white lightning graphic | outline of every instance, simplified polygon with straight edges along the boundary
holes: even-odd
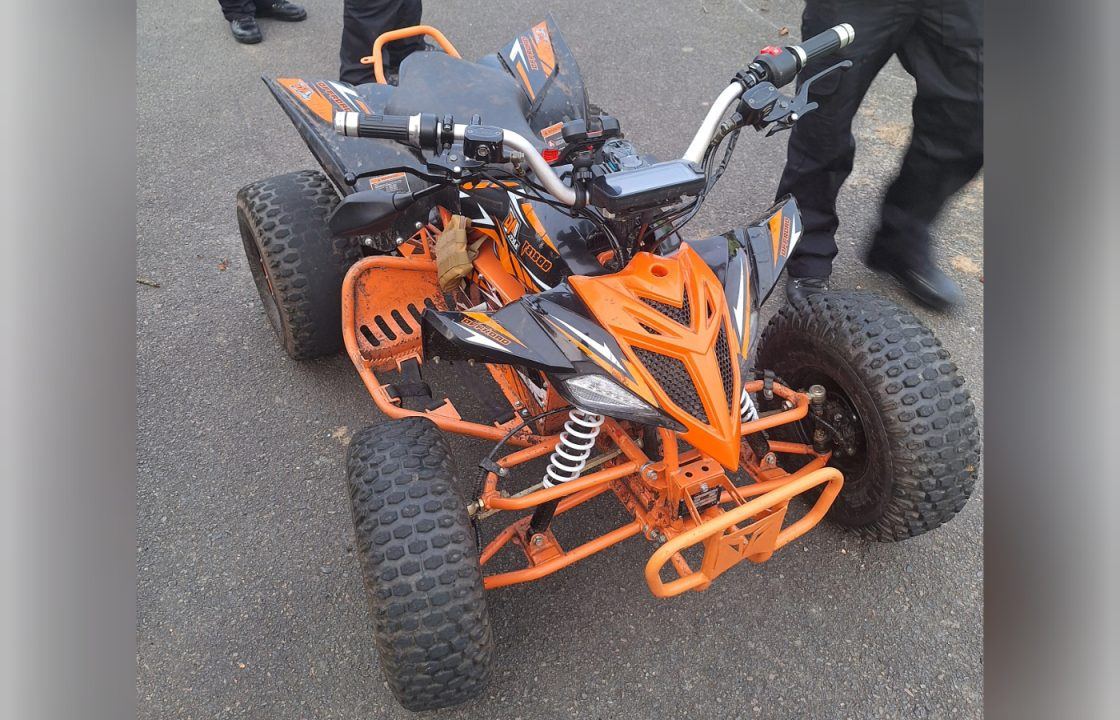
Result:
[[[618,360],[609,349],[606,344],[595,340],[590,337],[561,319],[553,316],[550,319],[565,326],[569,331],[584,341],[590,347],[594,349],[605,359],[621,371],[628,375]]]

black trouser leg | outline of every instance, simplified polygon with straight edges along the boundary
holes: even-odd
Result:
[[[872,81],[893,53],[912,22],[914,14],[907,4],[843,0],[836,1],[808,0],[802,19],[802,38],[808,38],[842,22],[848,22],[855,28],[857,40],[846,48],[826,58],[809,64],[799,76],[799,82],[843,59],[852,60],[854,66],[845,72],[834,73],[813,84],[809,98],[820,105],[794,124],[789,140],[786,164],[778,187],[777,198],[792,193],[801,211],[804,231],[787,265],[787,271],[792,277],[829,276],[836,252],[835,233],[839,223],[836,211],[836,200],[840,189],[852,170],[855,153],[855,140],[851,130],[852,120]]]
[[[255,0],[218,0],[224,16],[226,20],[231,21],[238,18],[255,16],[257,6]]]
[[[884,200],[880,227],[870,250],[882,259],[908,264],[925,262],[932,255],[929,229],[948,199],[976,176],[983,164],[982,10],[980,0],[947,0],[928,7],[898,51],[903,67],[916,79],[917,93],[912,108],[914,131],[898,176],[889,188]]]
[[[372,66],[361,64],[360,59],[371,54],[372,47],[377,37],[385,32],[421,23],[422,7],[421,0],[344,0],[343,30],[340,51],[340,80],[355,85],[374,81]],[[422,36],[390,43],[385,48],[387,68],[397,68],[405,56],[414,51],[424,49],[424,40]]]

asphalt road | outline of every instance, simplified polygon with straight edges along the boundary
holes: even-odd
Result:
[[[234,192],[250,181],[314,165],[314,161],[258,78],[261,74],[335,78],[342,3],[308,0],[310,19],[298,25],[264,21],[265,43],[252,47],[234,44],[214,2],[141,1],[138,13],[137,276],[159,287],[137,283],[138,379],[138,691],[140,718],[403,718],[411,715],[396,705],[379,672],[355,559],[343,476],[346,439],[378,416],[346,358],[294,364],[281,352],[264,317],[241,250],[234,215]],[[485,698],[442,715],[457,718],[880,718],[980,718],[982,691],[983,483],[963,515],[937,532],[897,545],[870,544],[824,525],[762,566],[739,566],[704,593],[657,601],[640,575],[652,547],[636,539],[538,583],[489,595],[498,648],[496,674]],[[691,0],[679,3],[594,1],[491,3],[429,0],[425,15],[470,59],[494,50],[551,8],[579,60],[593,100],[619,117],[631,140],[661,157],[679,156],[710,101],[759,46],[782,41],[783,25],[797,38],[801,4],[788,0]],[[908,304],[892,282],[873,276],[858,262],[881,196],[906,143],[913,82],[893,62],[875,84],[856,124],[861,154],[840,202],[843,220],[836,285],[869,288]],[[937,232],[942,262],[966,290],[967,305],[948,316],[917,310],[955,355],[983,412],[982,182],[977,182],[949,207]],[[718,231],[744,222],[768,205],[781,168],[785,139],[744,136],[732,166],[690,232]],[[456,440],[462,468],[474,466],[480,447]],[[618,512],[604,499],[589,521],[606,523]]]

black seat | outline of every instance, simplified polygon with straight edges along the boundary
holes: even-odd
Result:
[[[544,145],[525,119],[529,109],[529,101],[524,91],[510,75],[502,70],[462,60],[440,52],[419,52],[410,55],[402,62],[398,85],[390,93],[384,112],[388,114],[405,115],[426,112],[441,116],[452,113],[457,123],[468,124],[474,114],[478,114],[485,125],[499,126],[516,132],[540,147]]]

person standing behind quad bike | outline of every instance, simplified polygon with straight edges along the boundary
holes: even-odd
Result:
[[[802,21],[802,37],[810,37],[842,21],[857,29],[858,40],[835,55],[804,67],[798,83],[840,59],[850,59],[854,65],[848,72],[832,74],[813,84],[808,96],[820,106],[796,123],[789,139],[787,161],[776,196],[794,195],[801,211],[805,231],[788,264],[787,299],[798,305],[809,295],[826,289],[837,247],[835,242],[837,193],[853,168],[855,142],[851,130],[852,120],[872,81],[890,58],[896,53],[906,71],[916,79],[917,92],[913,105],[913,135],[898,174],[884,197],[879,227],[865,258],[870,269],[891,273],[917,300],[941,310],[960,302],[962,291],[934,263],[929,227],[949,198],[977,175],[983,164],[983,78],[982,0],[909,0],[887,3],[876,0],[807,0]]]
[[[422,0],[344,0],[343,30],[340,51],[340,81],[353,85],[374,82],[372,65],[362,65],[361,58],[370,55],[375,39],[383,33],[420,24],[422,13]],[[398,73],[400,64],[409,53],[425,49],[423,35],[400,40],[386,45],[384,51],[387,55],[385,66],[386,76],[394,83],[393,77]]]

